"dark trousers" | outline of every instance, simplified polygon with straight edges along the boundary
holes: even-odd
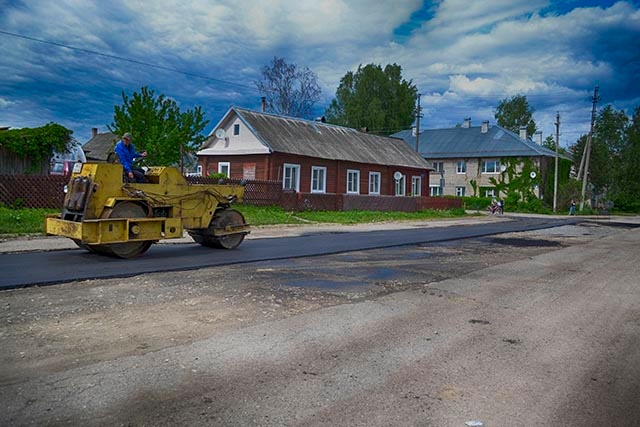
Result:
[[[132,180],[125,171],[125,182],[129,182],[146,183],[149,181],[146,179],[144,170],[138,167],[132,167],[131,170],[134,176]]]

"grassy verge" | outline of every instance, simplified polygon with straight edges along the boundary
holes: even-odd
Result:
[[[4,206],[0,206],[0,234],[35,234],[44,232],[44,217],[48,214],[60,212],[59,210],[45,209],[12,209]]]
[[[286,212],[280,207],[260,207],[245,205],[233,206],[242,212],[248,222],[253,225],[296,224],[321,223],[353,224],[360,223],[370,223],[388,221],[441,219],[462,217],[466,215],[464,209],[442,210],[426,210],[418,212],[399,212],[361,211],[316,211]]]
[[[457,209],[444,211],[428,210],[410,213],[406,212],[349,211],[345,212],[324,211],[288,212],[277,206],[261,207],[246,205],[237,205],[233,207],[242,212],[248,223],[255,226],[266,225],[289,224],[328,223],[348,224],[381,222],[386,221],[439,219],[463,217],[465,213],[463,209]],[[12,209],[0,205],[0,234],[35,234],[44,232],[44,219],[47,214],[58,213],[58,210],[44,209]]]

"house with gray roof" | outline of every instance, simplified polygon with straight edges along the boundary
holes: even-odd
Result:
[[[312,121],[259,112],[232,106],[219,122],[198,152],[199,169],[203,174],[224,173],[230,178],[281,181],[283,188],[305,193],[327,193],[331,194],[423,196],[428,193],[430,165],[425,159],[400,139],[379,136],[318,121]]]
[[[85,153],[87,161],[92,162],[106,162],[109,154],[113,152],[116,144],[120,138],[115,134],[111,132],[99,133],[97,128],[92,128],[92,138],[84,144],[82,148]]]
[[[484,121],[481,126],[471,126],[471,119],[467,118],[460,127],[440,129],[432,129],[422,130],[418,136],[414,129],[405,130],[392,135],[403,140],[415,150],[417,137],[419,153],[433,166],[430,182],[430,195],[435,196],[443,195],[470,196],[498,197],[494,182],[508,182],[507,168],[512,167],[511,173],[520,174],[525,171],[531,183],[532,189],[538,197],[542,197],[542,189],[554,163],[555,152],[542,146],[542,133],[536,133],[536,142],[529,138],[524,127],[517,134],[497,125],[489,125],[489,121]],[[562,154],[562,158],[569,158]]]

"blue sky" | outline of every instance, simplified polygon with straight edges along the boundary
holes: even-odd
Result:
[[[122,90],[129,95],[144,85],[175,100],[184,109],[201,106],[210,122],[204,132],[209,133],[231,105],[259,110],[260,95],[255,86],[261,70],[275,55],[316,72],[323,92],[316,109],[320,116],[333,98],[341,76],[363,64],[401,64],[404,77],[418,86],[423,110],[422,129],[454,126],[468,116],[476,126],[486,119],[493,125],[495,109],[501,99],[523,93],[535,110],[534,117],[544,137],[555,132],[555,115],[561,113],[561,144],[566,146],[588,131],[593,87],[600,86],[601,105],[611,104],[630,113],[640,102],[640,85],[634,79],[640,76],[640,6],[637,1],[549,0],[474,1],[464,0],[320,0],[156,0],[152,1],[0,0],[0,48],[4,55],[0,65],[0,126],[37,127],[53,121],[72,129],[78,141],[87,142],[92,126],[103,132],[112,121],[114,106],[122,103]]]

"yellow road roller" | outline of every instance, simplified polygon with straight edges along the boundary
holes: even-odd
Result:
[[[202,246],[230,249],[237,247],[249,232],[249,226],[240,212],[231,208],[232,203],[241,202],[244,196],[244,186],[235,184],[191,184],[175,167],[149,167],[145,175],[147,183],[129,183],[124,179],[122,165],[106,163],[77,163],[70,178],[61,213],[46,217],[45,228],[47,234],[68,237],[81,247],[92,252],[123,258],[137,257],[147,251],[152,244],[162,239],[181,238],[185,230]]]

